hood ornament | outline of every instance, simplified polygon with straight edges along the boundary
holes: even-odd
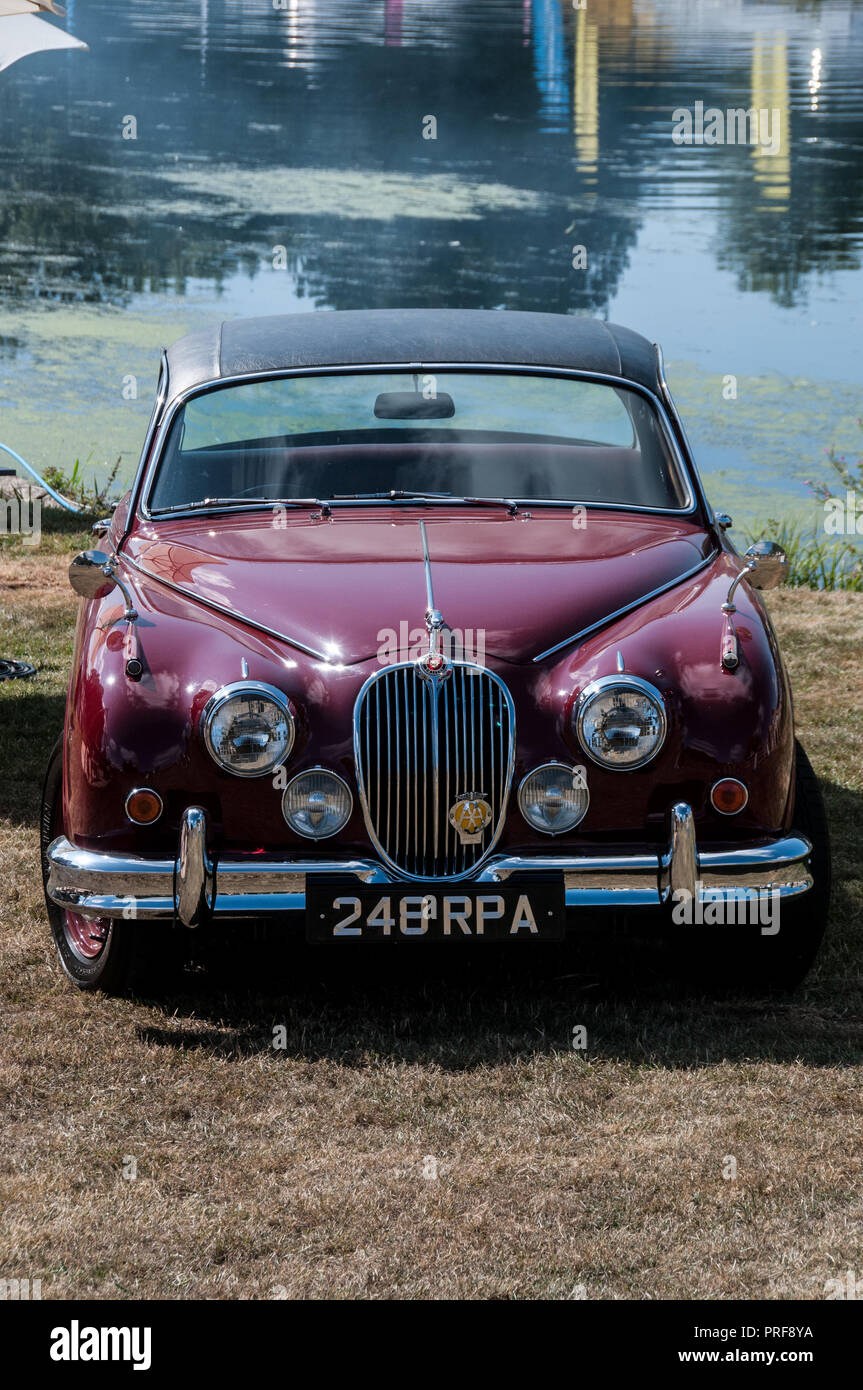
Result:
[[[420,658],[419,665],[424,674],[441,679],[445,678],[449,673],[449,663],[441,648],[441,634],[445,627],[445,622],[442,614],[439,610],[431,608],[426,615],[426,625],[429,636],[429,650]]]
[[[429,636],[429,650],[419,659],[418,666],[423,675],[434,680],[441,680],[448,676],[450,668],[447,658],[441,650],[441,633],[445,627],[445,621],[442,614],[435,605],[432,580],[431,563],[425,522],[420,521],[419,526],[421,535],[426,585],[427,607],[425,618],[426,626]]]

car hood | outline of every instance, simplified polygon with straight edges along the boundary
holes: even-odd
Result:
[[[715,549],[710,533],[692,520],[636,513],[589,511],[585,517],[560,508],[541,508],[511,517],[503,508],[467,510],[463,507],[336,509],[331,517],[319,518],[308,512],[271,512],[139,523],[124,543],[123,554],[138,572],[182,590],[188,597],[280,634],[290,643],[341,665],[367,661],[386,648],[389,659],[424,639],[429,577],[435,603],[458,644],[508,662],[525,662],[688,573]]]

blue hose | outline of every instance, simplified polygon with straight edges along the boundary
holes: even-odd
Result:
[[[10,447],[0,442],[0,449],[9,455],[31,475],[37,482],[56,502],[67,510],[76,513],[82,511],[82,507],[61,496],[17,453]]]

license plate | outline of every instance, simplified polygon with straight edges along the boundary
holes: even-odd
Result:
[[[563,876],[497,884],[451,885],[359,885],[355,879],[306,878],[306,937],[309,942],[427,940],[560,940],[565,930],[565,898]]]

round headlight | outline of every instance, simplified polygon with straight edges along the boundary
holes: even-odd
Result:
[[[550,763],[537,768],[523,779],[518,792],[519,806],[524,817],[531,826],[542,832],[554,835],[563,833],[577,825],[586,814],[589,804],[589,794],[582,767],[573,768],[557,763]]]
[[[288,825],[299,835],[315,840],[327,838],[341,830],[350,818],[353,802],[352,794],[346,782],[338,775],[319,768],[297,774],[286,787],[282,801],[283,814]]]
[[[581,694],[574,711],[574,725],[578,739],[588,756],[597,763],[607,768],[632,769],[644,765],[658,752],[665,738],[667,725],[661,694],[657,689],[638,677],[604,677],[588,685]]]
[[[243,682],[224,687],[213,695],[205,708],[202,718],[203,736],[209,752],[216,762],[227,771],[242,777],[255,777],[266,775],[286,760],[291,750],[295,734],[294,722],[286,696],[276,688],[260,682]]]

